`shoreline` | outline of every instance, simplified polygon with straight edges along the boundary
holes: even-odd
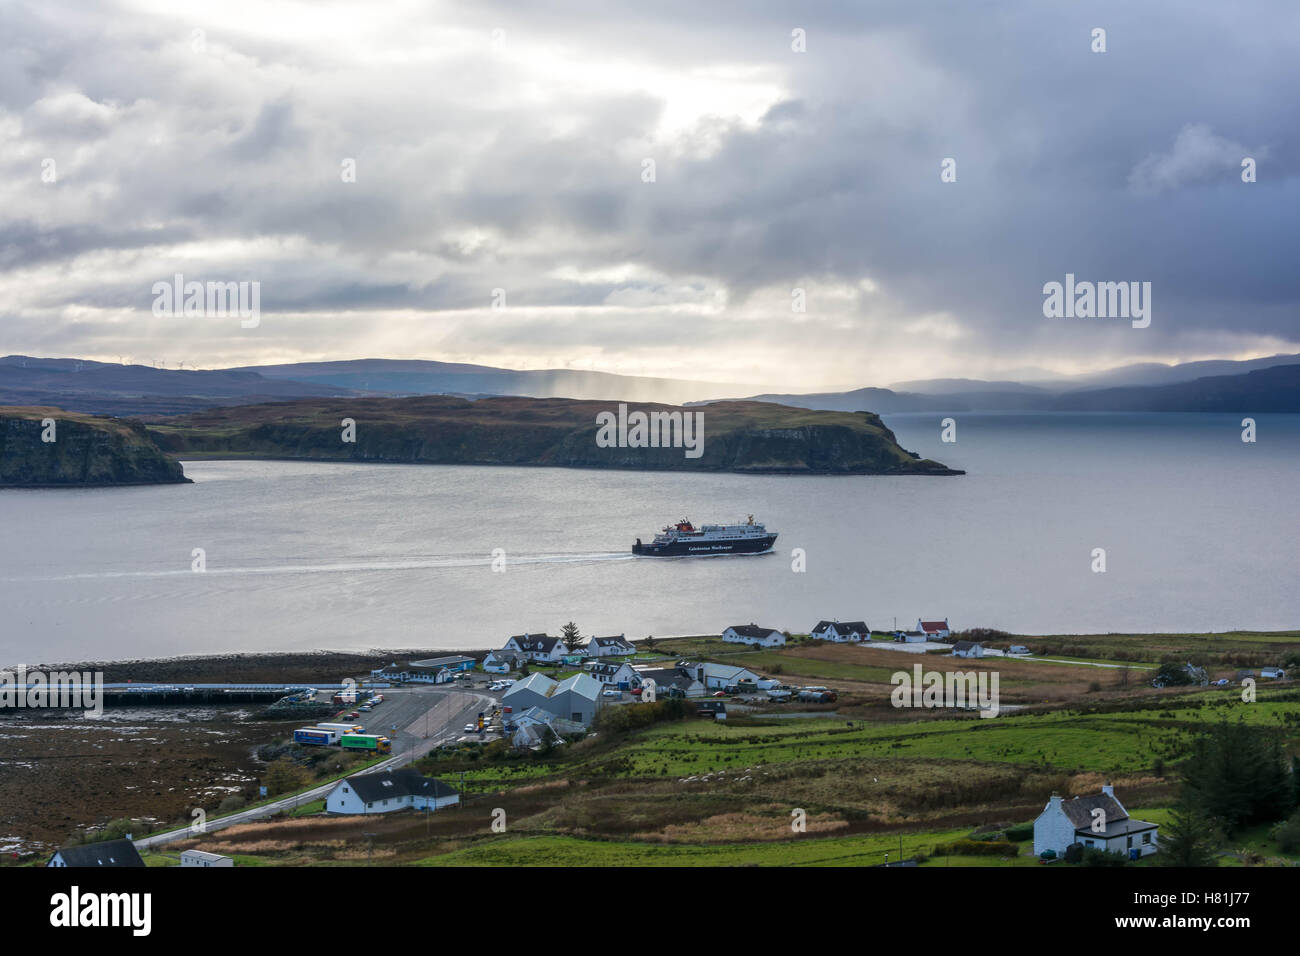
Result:
[[[305,651],[274,651],[199,653],[151,658],[129,658],[37,663],[0,663],[0,671],[11,671],[21,665],[31,671],[82,670],[103,671],[105,682],[144,681],[174,681],[199,676],[222,676],[231,681],[258,682],[254,675],[275,669],[274,676],[265,680],[311,680],[330,676],[324,669],[338,669],[348,674],[362,668],[370,670],[400,661],[453,656],[469,656],[479,659],[504,644],[504,638],[492,646],[449,648],[371,648],[363,650],[324,649]],[[998,633],[998,642],[1079,639],[1091,637],[1130,637],[1134,639],[1174,636],[1165,631],[1138,632],[1112,631],[1104,634],[1072,633],[1034,634]],[[1181,636],[1247,635],[1290,637],[1297,632],[1288,629],[1264,630],[1246,629],[1187,633]],[[654,636],[656,642],[713,638],[716,634]],[[875,640],[870,646],[885,647],[893,642]],[[635,644],[641,644],[646,638],[628,638]]]

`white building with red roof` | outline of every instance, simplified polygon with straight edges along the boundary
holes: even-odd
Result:
[[[951,633],[947,619],[936,621],[927,621],[918,619],[918,623],[916,631],[925,634],[928,639],[935,640],[941,640],[949,638]]]

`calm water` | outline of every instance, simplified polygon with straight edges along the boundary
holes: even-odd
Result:
[[[957,444],[939,442],[939,414],[888,416],[904,446],[971,472],[961,478],[759,477],[538,469],[252,462],[186,462],[193,486],[0,492],[0,663],[318,648],[499,646],[509,634],[557,629],[571,618],[587,633],[642,636],[710,632],[748,621],[805,631],[820,618],[863,619],[876,628],[947,616],[955,627],[990,626],[1021,632],[1171,631],[1300,627],[1295,469],[1300,460],[1300,416],[1260,416],[1258,443],[1242,444],[1238,415],[959,415]],[[684,514],[697,522],[739,519],[751,511],[780,533],[775,556],[701,559],[632,559],[630,543]],[[1108,572],[1091,573],[1091,551],[1106,548]],[[792,573],[790,551],[806,549],[807,573]],[[194,548],[206,549],[207,573],[190,571]],[[493,572],[489,560],[497,547],[506,552],[506,572]]]

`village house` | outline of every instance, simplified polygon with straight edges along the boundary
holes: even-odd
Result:
[[[47,867],[94,867],[99,868],[142,867],[146,866],[132,840],[118,839],[62,848],[55,852],[47,863]]]
[[[402,809],[435,810],[460,803],[459,792],[441,781],[423,776],[414,769],[405,768],[396,770],[358,774],[339,781],[326,797],[326,812],[341,814],[365,814],[394,812]]]
[[[475,658],[464,656],[450,656],[439,658],[408,662],[404,664],[394,663],[388,666],[370,671],[373,677],[398,682],[433,683],[445,683],[453,679],[457,673],[473,669],[476,664]]]
[[[502,650],[518,652],[530,661],[542,663],[559,663],[570,651],[560,638],[543,634],[537,635],[525,634],[517,636],[512,636]]]
[[[982,658],[984,653],[982,645],[976,642],[966,641],[959,641],[952,645],[951,655],[966,658]]]
[[[219,868],[227,868],[235,866],[231,857],[195,849],[182,851],[180,858],[180,867]]]
[[[485,672],[499,674],[507,674],[518,669],[525,663],[526,659],[521,653],[509,650],[496,650],[488,653],[482,664],[482,668]]]
[[[902,643],[926,643],[929,639],[925,633],[918,630],[919,631],[895,631],[894,636],[895,642]]]
[[[585,648],[586,656],[590,658],[595,658],[619,656],[629,656],[636,653],[635,648],[623,635],[605,637],[592,637]]]
[[[696,698],[704,696],[705,692],[704,684],[680,668],[648,668],[638,671],[643,687],[646,680],[654,680],[657,698],[663,699],[676,696],[688,698]]]
[[[810,633],[810,638],[842,643],[869,641],[871,634],[869,627],[862,621],[849,622],[829,621],[822,620]]]
[[[1279,667],[1266,667],[1261,669],[1260,676],[1267,679],[1286,680],[1286,671]]]
[[[949,627],[947,619],[940,621],[925,621],[918,619],[916,630],[926,635],[927,639],[934,640],[947,640],[951,635],[951,631]]]
[[[552,742],[573,735],[583,733],[585,728],[581,724],[557,717],[552,713],[540,707],[531,707],[524,711],[513,715],[507,723],[505,728],[510,737],[512,745],[520,749],[533,749],[543,746],[549,738]]]
[[[1111,785],[1106,783],[1099,794],[1065,800],[1053,793],[1044,810],[1034,822],[1034,854],[1040,856],[1050,849],[1060,858],[1070,845],[1077,843],[1111,852],[1142,856],[1158,852],[1158,828],[1156,824],[1130,818]]]
[[[641,686],[641,674],[626,662],[615,662],[589,661],[584,665],[587,673],[604,685],[616,687],[626,684],[628,688],[636,688]]]
[[[770,647],[785,646],[786,638],[781,632],[770,628],[757,626],[752,623],[748,625],[739,625],[728,627],[722,634],[722,640],[726,642],[747,644],[753,646]]]
[[[719,690],[742,682],[753,682],[756,686],[765,679],[747,668],[706,662],[700,663],[687,663],[678,667],[682,672],[702,684],[707,691]]]
[[[601,683],[586,673],[576,674],[558,682],[543,674],[534,673],[516,683],[505,692],[501,699],[502,707],[511,707],[513,713],[521,713],[531,707],[538,707],[558,717],[572,721],[585,727],[591,723],[595,716],[602,687]]]

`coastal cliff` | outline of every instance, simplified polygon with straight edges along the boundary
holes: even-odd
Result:
[[[91,486],[188,482],[180,463],[167,457],[150,438],[140,422],[66,412],[54,407],[0,407],[0,487]]]
[[[613,443],[600,441],[599,417],[619,415],[619,402],[495,397],[472,401],[447,395],[401,398],[321,399],[217,409],[153,421],[148,432],[162,450],[177,456],[252,457],[451,464],[477,464],[802,474],[962,474],[905,450],[877,415],[867,412],[825,412],[757,402],[723,402],[692,408],[653,404],[623,405],[622,414],[702,415],[703,439],[688,455],[684,447],[637,447],[625,427]]]

